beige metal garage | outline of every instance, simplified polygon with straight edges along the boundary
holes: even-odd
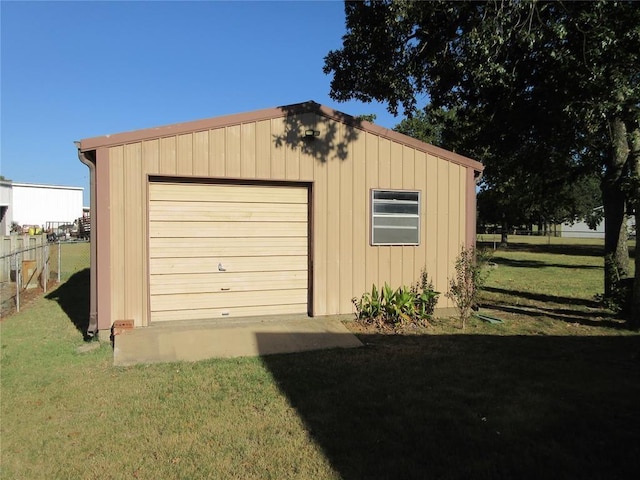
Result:
[[[295,186],[185,183],[153,181],[149,186],[149,209],[150,303],[151,321],[215,318],[229,316],[246,316],[275,314],[308,313],[308,187]]]
[[[130,321],[137,327],[173,320],[234,318],[249,315],[304,313],[313,316],[353,313],[351,299],[360,296],[374,284],[410,285],[425,267],[438,291],[446,291],[460,248],[475,243],[476,181],[483,169],[481,163],[311,102],[240,114],[86,139],[77,143],[79,159],[91,169],[92,252],[90,333],[109,330],[115,321]],[[450,301],[441,294],[437,308],[450,308]]]

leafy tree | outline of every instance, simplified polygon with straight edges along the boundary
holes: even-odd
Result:
[[[446,110],[441,108],[429,111],[425,110],[419,110],[412,116],[404,119],[393,129],[396,131],[428,143],[441,147],[446,147],[449,142],[446,136],[449,131],[457,131],[457,119],[455,114],[455,110]]]
[[[371,122],[374,122],[376,118],[376,114],[362,114],[355,117],[359,120]]]
[[[460,134],[442,138],[463,153],[485,162],[485,186],[509,198],[535,188],[533,194],[544,195],[544,188],[565,185],[568,179],[591,174],[603,176],[601,184],[606,226],[605,257],[611,259],[605,273],[605,294],[611,290],[611,271],[628,272],[628,251],[623,225],[625,206],[638,204],[637,144],[640,103],[640,9],[632,2],[515,2],[497,1],[475,2],[421,2],[387,1],[345,2],[346,32],[341,49],[329,52],[325,59],[325,73],[332,73],[331,96],[337,100],[387,101],[389,112],[396,114],[401,107],[408,117],[424,107],[418,99],[426,99],[428,109],[455,111]],[[640,282],[640,271],[636,269],[636,287]]]
[[[602,205],[599,176],[575,168],[565,167],[565,171],[550,175],[548,168],[529,169],[525,174],[521,172],[515,177],[522,180],[516,183],[512,179],[511,184],[515,186],[507,192],[506,182],[497,182],[493,189],[484,184],[478,196],[480,223],[502,225],[503,243],[507,244],[507,234],[509,226],[524,225],[538,225],[542,229],[547,225],[564,223],[592,217],[598,222],[601,218],[595,219],[594,209]],[[435,110],[427,108],[416,112],[413,116],[404,119],[393,129],[412,137],[442,147],[452,149],[460,148],[464,135],[465,129],[458,125],[455,111],[439,109]],[[541,162],[541,166],[549,166]]]

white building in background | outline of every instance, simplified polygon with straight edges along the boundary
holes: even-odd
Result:
[[[595,230],[590,229],[588,225],[583,221],[579,221],[572,224],[570,223],[566,223],[561,226],[561,236],[567,238],[591,238],[604,239],[605,235],[605,231],[604,218],[597,225]],[[632,215],[627,218],[627,229],[630,235],[635,234],[635,219]],[[594,210],[602,210],[604,207],[598,207]]]
[[[0,234],[7,235],[13,222],[21,226],[28,225],[46,228],[47,223],[66,224],[71,224],[83,215],[83,187],[77,187],[10,182],[11,190],[9,205],[6,210],[2,225],[3,230]]]
[[[9,234],[11,225],[11,210],[12,188],[10,181],[0,180],[0,236]]]
[[[588,225],[583,221],[576,222],[572,224],[570,223],[566,223],[561,226],[561,237],[570,238],[591,238],[604,239],[605,233],[604,224],[604,220],[601,220],[595,230],[590,229]]]

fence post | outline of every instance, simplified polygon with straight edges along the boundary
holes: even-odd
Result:
[[[60,283],[61,279],[61,243],[59,239],[58,241],[58,257],[57,261],[58,265],[57,272],[57,283]]]
[[[21,277],[22,273],[21,272],[21,263],[19,259],[19,254],[16,252],[15,256],[16,286],[16,311],[19,312],[20,310],[20,295]]]
[[[48,293],[47,292],[48,271],[49,257],[49,245],[47,242],[44,246],[42,256],[43,254],[43,267],[42,271],[43,279],[43,286],[44,294]]]

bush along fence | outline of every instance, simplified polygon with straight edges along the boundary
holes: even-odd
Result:
[[[30,291],[41,289],[45,294],[57,283],[65,280],[73,273],[89,266],[89,247],[88,242],[49,242],[45,235],[14,235],[6,237],[0,237],[0,314],[4,315],[14,309],[20,311],[22,298]]]

